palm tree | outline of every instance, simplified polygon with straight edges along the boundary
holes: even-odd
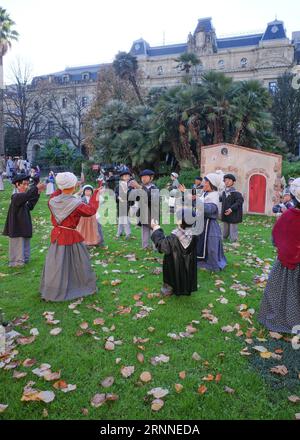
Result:
[[[0,154],[4,153],[4,139],[3,116],[3,90],[4,86],[3,69],[3,58],[7,51],[11,46],[11,42],[18,39],[18,32],[12,29],[15,24],[13,20],[9,16],[6,10],[0,7]]]
[[[113,67],[116,73],[120,78],[124,80],[128,80],[132,85],[134,89],[140,104],[144,105],[137,82],[138,64],[137,59],[129,53],[123,52],[119,52],[116,56],[113,62]]]
[[[179,63],[176,67],[176,68],[180,68],[180,70],[186,72],[184,73],[189,74],[193,66],[197,66],[197,65],[201,64],[201,63],[197,56],[193,53],[184,53],[178,58],[174,60]]]
[[[211,143],[217,144],[225,141],[225,135],[228,131],[233,111],[232,104],[232,99],[234,95],[235,89],[233,85],[233,79],[226,77],[223,73],[219,72],[210,71],[203,74],[201,79],[202,81],[202,85],[206,91],[208,98],[205,105],[205,110],[207,121],[207,130],[211,135]]]
[[[233,119],[234,131],[232,139],[232,143],[247,146],[260,146],[258,141],[256,138],[256,134],[266,132],[272,128],[271,116],[269,111],[272,101],[270,94],[258,81],[254,80],[246,81],[236,84],[236,96],[233,98],[232,103],[234,107],[233,112]]]

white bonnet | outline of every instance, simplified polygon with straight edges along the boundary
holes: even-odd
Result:
[[[224,180],[223,182],[224,175],[223,171],[219,170],[218,170],[214,173],[210,173],[205,176],[211,183],[213,185],[217,188],[218,191],[222,190],[224,187]]]
[[[299,203],[300,201],[300,178],[296,178],[291,184],[290,187],[290,191],[292,195],[296,198]]]
[[[64,189],[68,189],[74,187],[76,187],[75,186],[77,182],[77,178],[73,173],[67,172],[63,172],[65,173],[58,173],[56,177],[56,183],[59,189],[63,190]]]

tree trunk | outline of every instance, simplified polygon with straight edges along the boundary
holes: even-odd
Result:
[[[140,104],[143,105],[144,105],[143,99],[142,98],[138,87],[135,79],[136,78],[130,77],[129,81],[130,81],[133,87],[138,98]]]

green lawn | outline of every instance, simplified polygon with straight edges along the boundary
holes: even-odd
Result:
[[[20,326],[14,328],[24,336],[30,336],[31,328],[38,328],[39,334],[30,345],[16,345],[18,354],[8,365],[12,368],[17,360],[16,368],[0,369],[0,404],[9,405],[0,415],[2,419],[142,419],[150,420],[171,419],[293,419],[300,410],[300,405],[289,402],[288,396],[300,394],[300,380],[294,380],[290,386],[285,386],[281,379],[269,372],[271,367],[285,364],[285,352],[290,350],[289,342],[272,340],[268,332],[258,324],[256,318],[263,290],[263,280],[260,286],[253,278],[266,273],[275,256],[270,237],[273,219],[261,217],[247,217],[240,231],[240,246],[224,245],[229,265],[223,273],[213,274],[201,271],[198,278],[199,290],[190,297],[173,297],[163,300],[157,295],[150,295],[160,291],[162,275],[152,273],[154,269],[161,266],[161,257],[158,253],[144,252],[140,249],[140,229],[134,228],[135,241],[114,240],[116,226],[104,226],[105,239],[108,249],[93,249],[92,259],[98,280],[98,294],[85,299],[73,312],[68,303],[46,303],[40,300],[39,283],[49,239],[50,223],[45,194],[33,211],[34,233],[32,244],[32,258],[29,265],[21,269],[7,268],[8,239],[0,235],[0,305],[5,311],[8,321],[26,314],[30,317]],[[31,372],[43,363],[50,363],[52,372],[61,371],[61,380],[77,386],[77,390],[65,393],[52,387],[55,381],[46,381]],[[34,388],[43,391],[54,391],[55,399],[50,403],[21,401],[24,387],[30,380],[35,382]],[[157,386],[168,390],[163,408],[156,412],[151,409],[152,397],[146,393]],[[282,360],[263,358],[252,348],[256,345],[282,349]],[[2,230],[12,189],[6,183],[6,192],[0,194],[0,229]],[[117,401],[108,401],[98,408],[91,406],[93,395],[110,392],[119,396]],[[191,338],[172,339],[168,334],[186,332],[186,328],[193,320],[196,331]],[[111,336],[122,341],[122,345],[116,345],[114,351],[104,350],[106,339]],[[61,321],[55,326],[48,325],[43,315],[45,311],[55,312],[55,319]],[[158,365],[151,365],[151,358],[162,354],[169,356],[169,362]],[[133,376],[124,379],[120,371],[123,366],[135,366]],[[140,378],[141,372],[150,372],[153,379],[148,383],[141,383]],[[206,308],[219,320],[211,322],[201,316]],[[110,375],[114,377],[113,385],[107,389],[100,383]],[[147,316],[134,320],[143,305],[149,307]],[[37,360],[31,368],[21,365],[26,358]],[[50,329],[61,327],[63,331],[57,336],[50,335]],[[222,327],[241,325],[230,333],[222,331]],[[28,373],[26,377],[12,378],[15,371]],[[128,261],[127,254],[136,254],[136,261]],[[103,318],[103,325],[94,325],[95,318]],[[251,312],[240,316],[240,304],[246,304],[241,309]],[[207,389],[202,395],[198,391],[200,385],[205,385]],[[144,355],[144,363],[137,361],[138,352]],[[248,295],[244,298],[236,293],[246,289]],[[88,331],[79,328],[83,322],[88,322]],[[251,356],[239,354],[246,346]],[[175,383],[183,386],[181,392],[176,392]],[[199,361],[192,358],[195,352],[202,356]],[[268,376],[273,376],[277,386],[268,380]],[[122,281],[113,287],[111,282],[117,279]],[[95,310],[88,305],[95,305],[104,311]],[[183,380],[179,375],[183,371],[187,374]],[[133,341],[142,337],[145,341]],[[222,296],[228,300],[218,301]],[[241,287],[230,288],[240,283]],[[226,387],[233,389],[231,394]]]

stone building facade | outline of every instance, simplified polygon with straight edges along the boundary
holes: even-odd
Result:
[[[272,215],[272,208],[274,204],[279,202],[282,191],[281,185],[282,169],[282,156],[275,154],[230,144],[223,143],[214,145],[202,147],[201,152],[201,175],[204,176],[217,170],[221,170],[225,173],[231,173],[235,175],[237,179],[235,187],[243,194],[245,200],[244,205],[244,210],[246,213],[267,215]]]
[[[185,73],[176,67],[178,63],[177,59],[182,53],[195,53],[201,63],[192,70],[193,79],[197,82],[202,72],[213,70],[222,72],[236,80],[242,80],[257,79],[272,91],[276,85],[277,77],[288,71],[300,74],[300,32],[293,32],[292,41],[287,37],[283,22],[278,20],[269,23],[264,33],[222,38],[217,37],[211,18],[203,18],[198,20],[197,26],[193,34],[189,34],[187,41],[181,44],[152,47],[144,40],[140,39],[133,42],[130,53],[137,57],[141,84],[144,88],[149,89],[153,87],[168,87],[182,83]],[[34,78],[32,86],[43,83],[51,88],[55,93],[60,103],[60,110],[65,117],[67,123],[73,125],[71,103],[68,97],[75,86],[87,109],[88,109],[96,93],[98,75],[101,68],[108,64],[99,64],[72,68],[67,68],[63,71]],[[28,158],[33,161],[37,151],[44,146],[49,138],[56,136],[71,144],[72,142],[51,117],[37,124],[36,134],[28,146]],[[42,133],[40,129],[42,125],[46,126]]]
[[[218,38],[214,29],[211,18],[204,18],[199,20],[194,33],[190,33],[186,42],[181,44],[152,47],[143,39],[135,40],[131,48],[131,54],[137,57],[143,80],[143,85],[148,88],[175,85],[181,83],[184,73],[177,68],[178,64],[177,58],[184,53],[194,53],[201,63],[192,70],[196,81],[202,72],[211,70],[220,71],[236,80],[246,80],[255,79],[260,81],[271,90],[275,87],[277,78],[287,71],[295,72],[300,74],[300,32],[293,32],[292,41],[287,37],[283,22],[278,20],[273,21],[268,24],[264,33],[235,36],[237,37]]]

